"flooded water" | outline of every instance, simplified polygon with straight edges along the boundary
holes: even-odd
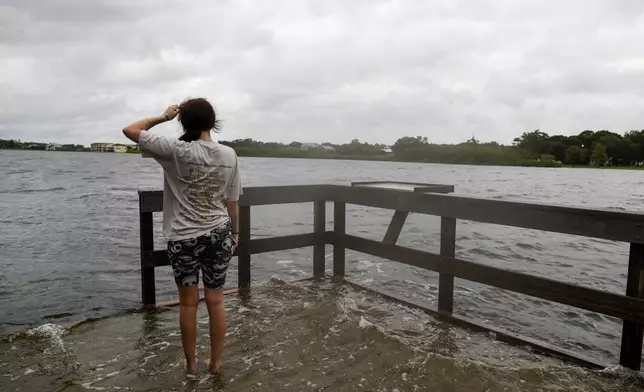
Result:
[[[244,300],[234,295],[227,299],[228,325],[225,370],[222,376],[213,377],[202,371],[196,379],[186,379],[183,372],[181,344],[176,325],[177,313],[173,310],[148,314],[132,314],[83,323],[68,329],[49,324],[13,336],[0,343],[0,349],[5,353],[0,362],[4,390],[63,391],[89,390],[108,391],[123,390],[184,391],[205,390],[248,391],[498,391],[639,391],[644,384],[636,377],[615,370],[593,371],[564,366],[555,360],[505,345],[480,334],[475,334],[437,322],[425,313],[389,303],[376,296],[339,285],[304,283],[287,283],[273,278]],[[207,355],[207,316],[205,309],[199,316],[199,353]]]
[[[254,256],[252,269],[254,293],[245,303],[235,296],[226,297],[230,313],[226,371],[223,379],[204,378],[188,382],[182,375],[176,311],[139,314],[140,296],[137,188],[160,188],[163,174],[153,161],[133,155],[77,153],[0,151],[0,333],[0,390],[175,390],[179,389],[276,390],[381,390],[500,391],[641,390],[639,375],[615,369],[593,373],[496,342],[485,335],[471,333],[438,323],[432,317],[344,287],[331,286],[319,288],[286,282],[311,276],[311,248]],[[327,183],[347,184],[351,181],[393,180],[453,184],[461,195],[643,212],[644,179],[639,171],[479,167],[396,163],[265,159],[242,159],[245,186]],[[619,293],[625,292],[628,244],[461,221],[457,225],[457,257]],[[618,362],[620,322],[604,316],[497,289],[456,280],[455,313],[552,343],[611,365]],[[361,284],[432,306],[437,301],[437,276],[433,273],[352,252],[347,254],[347,277]],[[312,232],[312,204],[253,207],[252,222],[254,238]],[[348,205],[347,232],[377,240],[383,236],[393,212]],[[399,240],[400,245],[437,252],[439,248],[439,218],[411,215]],[[157,296],[159,300],[175,298],[170,270],[157,269]],[[158,213],[156,217],[157,248],[163,247]],[[236,286],[236,268],[232,265],[228,287]]]

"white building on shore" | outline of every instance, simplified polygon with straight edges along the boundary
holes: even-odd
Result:
[[[123,153],[127,152],[127,146],[119,144],[111,143],[91,143],[91,152],[110,152]]]

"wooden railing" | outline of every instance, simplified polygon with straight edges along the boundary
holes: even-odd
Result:
[[[325,244],[333,245],[333,278],[343,280],[345,273],[345,254],[348,249],[406,264],[439,273],[439,293],[437,309],[412,304],[390,295],[385,296],[434,313],[444,320],[481,331],[494,331],[499,339],[515,344],[528,345],[542,352],[558,356],[586,366],[601,367],[607,365],[549,344],[518,335],[453,314],[454,276],[459,278],[623,319],[620,365],[640,370],[644,329],[644,215],[632,213],[473,198],[429,192],[449,192],[454,189],[419,189],[415,192],[360,186],[314,185],[246,188],[240,202],[240,244],[238,250],[238,284],[240,291],[248,291],[251,283],[250,255],[268,252],[313,246],[313,277],[322,278],[325,273]],[[455,257],[456,225],[458,219],[598,238],[630,243],[626,296],[537,276],[484,265]],[[273,238],[251,239],[251,206],[313,202],[314,216],[314,232]],[[164,250],[153,250],[152,213],[162,210],[162,191],[140,191],[140,199],[142,299],[146,306],[155,306],[154,268],[169,264]],[[440,254],[436,254],[395,244],[408,212],[441,216]],[[377,241],[346,234],[346,204],[376,207],[396,211],[383,241]],[[334,231],[325,231],[327,201],[334,203]]]

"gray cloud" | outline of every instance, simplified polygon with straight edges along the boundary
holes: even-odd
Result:
[[[638,0],[585,0],[525,2],[506,0],[439,1],[331,0],[327,1],[173,0],[163,1],[8,0],[0,8],[0,138],[88,143],[98,140],[121,141],[120,128],[139,117],[160,113],[167,105],[191,96],[207,96],[216,106],[225,123],[223,138],[253,137],[260,140],[345,142],[354,139],[391,143],[403,135],[423,135],[436,142],[460,142],[476,134],[477,138],[508,143],[518,134],[538,128],[550,133],[572,134],[588,128],[606,128],[618,131],[644,128],[644,19],[644,3]],[[167,124],[158,131],[170,135],[179,131],[176,124]]]

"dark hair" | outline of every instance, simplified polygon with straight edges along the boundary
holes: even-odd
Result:
[[[178,118],[184,130],[184,134],[178,139],[182,141],[189,142],[198,140],[203,132],[213,130],[216,132],[220,130],[221,126],[219,121],[217,120],[215,111],[211,104],[204,98],[187,99],[180,105]]]

